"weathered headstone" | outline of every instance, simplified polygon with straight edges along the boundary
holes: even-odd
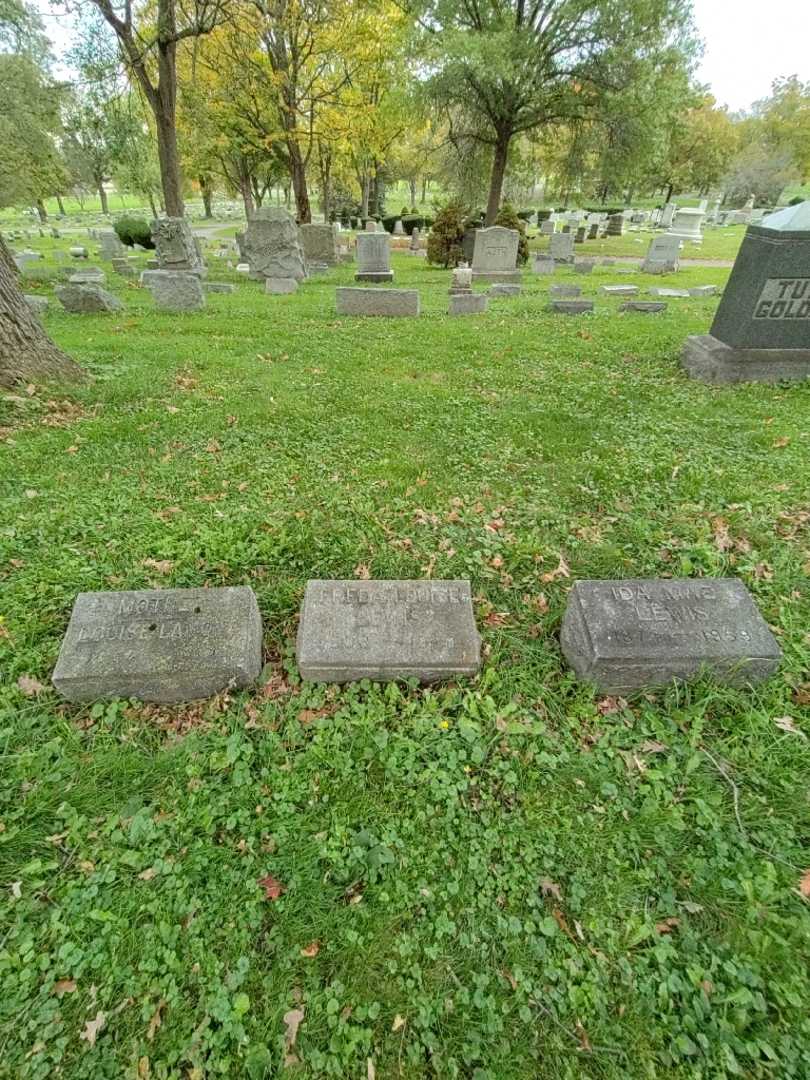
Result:
[[[95,284],[102,285],[106,282],[106,277],[103,271],[96,267],[87,267],[70,275],[68,280],[72,284]]]
[[[167,217],[153,220],[150,227],[159,269],[171,271],[190,271],[200,273],[204,272],[204,266],[199,247],[192,232],[189,222],[185,218]]]
[[[373,233],[377,231],[377,223],[375,219],[370,219],[366,221],[365,227],[365,231],[369,233]]]
[[[113,257],[111,261],[113,272],[118,274],[123,277],[130,278],[134,277],[136,272],[134,267],[126,257]]]
[[[552,300],[547,307],[549,311],[556,314],[575,315],[590,313],[594,312],[594,305],[593,301],[587,300]]]
[[[596,264],[595,259],[575,259],[573,267],[575,273],[585,275],[591,274]]]
[[[759,682],[773,674],[780,660],[780,649],[744,585],[737,579],[638,579],[576,582],[570,594],[561,630],[562,652],[580,679],[594,683],[601,693],[620,693],[693,678],[708,670],[722,684],[738,686]]]
[[[258,210],[249,220],[245,232],[237,235],[241,259],[249,264],[251,277],[257,280],[264,280],[270,278],[300,281],[306,278],[305,258],[299,235],[299,231],[294,219],[283,207],[267,207]]]
[[[607,236],[612,237],[616,236],[619,237],[623,236],[624,232],[625,218],[623,213],[610,215],[608,218],[606,233]]]
[[[73,313],[88,313],[111,312],[121,309],[123,305],[120,300],[97,284],[68,284],[55,287],[55,294],[66,311]]]
[[[451,285],[449,291],[450,295],[470,293],[472,285],[472,272],[471,268],[465,266],[457,267],[452,270]]]
[[[231,283],[219,282],[203,282],[203,291],[206,293],[212,293],[231,294],[235,292],[235,285]]]
[[[488,297],[483,293],[474,293],[469,291],[450,294],[448,315],[454,316],[483,313],[487,311],[488,305]]]
[[[133,697],[147,701],[170,703],[205,698],[227,688],[244,688],[260,675],[262,660],[262,624],[255,596],[249,587],[204,588],[82,593],[78,594],[53,676],[53,684],[69,701],[88,701],[106,697]]]
[[[533,269],[536,274],[543,275],[550,275],[554,273],[556,264],[554,259],[548,255],[542,254],[536,254],[533,261]]]
[[[488,291],[488,295],[495,298],[502,297],[513,297],[521,295],[522,289],[521,285],[509,283],[496,283],[491,285]]]
[[[685,289],[668,288],[660,287],[651,287],[648,291],[650,295],[668,298],[688,298],[690,294],[689,290]]]
[[[480,639],[476,628],[469,580],[396,581],[396,580],[308,581],[300,618],[296,654],[301,677],[309,681],[342,683],[364,679],[385,681],[414,678],[425,684],[463,675],[475,675],[480,667]]]
[[[800,380],[810,376],[810,200],[769,216],[763,225],[749,226],[719,305],[709,334],[687,338],[682,361],[690,375],[708,382],[725,383],[748,381],[774,382],[785,379]]]
[[[88,256],[88,252],[87,248],[78,245],[69,247],[69,252],[70,256],[76,259],[86,259]]]
[[[338,287],[336,291],[336,306],[338,315],[363,316],[410,317],[420,315],[420,298],[417,290],[350,287]]]
[[[394,277],[390,267],[390,242],[387,232],[378,232],[372,233],[359,233],[356,239],[357,269],[355,280],[359,281],[382,282],[392,282]]]
[[[393,235],[400,236],[404,235],[405,230],[401,219],[397,219],[394,224],[393,229]]]
[[[671,225],[677,208],[676,204],[669,202],[663,208],[659,222],[659,226],[663,229],[668,229]]]
[[[678,271],[681,239],[676,236],[667,233],[655,236],[651,242],[642,267],[643,272],[654,274],[664,274]]]
[[[205,298],[201,281],[197,275],[191,272],[159,270],[145,272],[142,276],[143,283],[149,287],[157,308],[174,312],[187,312],[201,310],[205,305]]]
[[[550,245],[549,252],[552,258],[556,262],[573,264],[574,260],[574,240],[572,234],[568,233],[555,233],[550,238]]]
[[[612,296],[636,296],[639,292],[639,287],[634,285],[604,285],[600,287],[600,292],[605,295]]]
[[[49,302],[48,297],[29,294],[25,294],[24,299],[30,309],[37,315],[42,315],[49,307]]]
[[[582,293],[582,288],[577,285],[554,284],[549,287],[549,296],[553,298],[571,298],[580,297]]]
[[[677,210],[669,230],[669,235],[697,245],[702,245],[702,237],[701,226],[706,212],[693,207],[685,207]]]
[[[619,309],[622,313],[627,311],[639,313],[652,314],[666,311],[668,306],[666,302],[644,301],[628,301],[621,305]]]
[[[716,295],[718,291],[718,285],[706,285],[702,286],[690,287],[687,294],[691,297],[699,298],[710,297]]]
[[[338,262],[337,234],[334,225],[306,223],[299,226],[299,234],[304,255],[307,265],[318,263],[335,266]]]
[[[292,278],[271,278],[265,279],[265,291],[267,294],[280,295],[286,295],[295,293],[298,289],[298,282]]]
[[[555,223],[550,220],[545,220],[540,223],[540,235],[546,237],[554,236],[555,230]]]
[[[99,238],[101,246],[101,258],[108,261],[114,258],[124,256],[126,252],[126,248],[114,230],[106,230],[99,233]]]
[[[513,282],[519,284],[522,276],[517,268],[517,260],[520,235],[518,231],[500,226],[476,229],[472,263],[473,276],[474,280],[490,282]]]
[[[409,243],[409,250],[414,251],[418,251],[420,247],[421,230],[417,227],[414,227],[411,231]]]

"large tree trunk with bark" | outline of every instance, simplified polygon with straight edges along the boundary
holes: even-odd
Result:
[[[511,141],[512,133],[507,127],[498,131],[495,145],[485,222],[488,227],[494,224],[499,210],[507,162],[509,145]]]
[[[55,197],[57,201],[59,212],[62,216],[66,216],[65,211],[63,200],[61,194],[57,193]]]
[[[48,215],[47,210],[42,199],[40,197],[36,202],[36,207],[40,221],[44,225],[47,221]]]
[[[204,207],[204,215],[207,220],[213,218],[212,207],[213,188],[209,177],[204,176],[199,178],[200,189]]]
[[[299,224],[311,223],[311,207],[307,188],[306,167],[297,140],[294,135],[287,138],[287,146],[289,158],[290,175],[296,206],[296,216]]]
[[[153,218],[158,218],[158,210],[155,203],[154,197],[151,191],[148,194],[148,199]]]
[[[100,200],[102,214],[107,215],[109,214],[108,198],[104,185],[103,177],[96,177],[96,185]]]
[[[18,285],[15,265],[0,235],[0,386],[9,387],[20,381],[30,382],[79,380],[85,377],[81,368],[52,342],[27,304]]]
[[[416,208],[416,195],[417,183],[416,179],[412,179],[409,181],[410,195],[410,209]]]

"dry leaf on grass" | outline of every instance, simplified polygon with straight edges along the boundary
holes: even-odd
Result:
[[[73,993],[77,990],[77,985],[75,981],[71,979],[66,979],[64,980],[60,980],[54,983],[52,992],[61,998],[64,994]]]
[[[171,560],[156,560],[152,558],[147,558],[142,561],[142,565],[163,575],[167,575],[172,571],[174,564]]]
[[[801,896],[807,899],[810,899],[810,869],[807,869],[804,873],[800,880],[798,890]]]
[[[783,448],[787,446],[790,442],[790,438],[786,436],[781,437],[776,439],[772,444],[772,448]]]
[[[157,872],[156,868],[154,866],[146,869],[138,874],[138,878],[143,881],[150,881],[156,876]]]
[[[305,1015],[303,1009],[294,1009],[289,1011],[284,1015],[283,1020],[285,1027],[285,1050],[286,1052],[285,1065],[293,1064],[297,1059],[290,1052],[294,1046],[296,1041],[299,1028],[304,1019]]]
[[[570,569],[562,555],[560,555],[558,565],[556,569],[550,572],[541,575],[541,581],[545,583],[551,583],[561,578],[570,578]]]
[[[656,924],[655,930],[661,935],[670,934],[680,924],[680,920],[676,917],[668,917],[668,918]]]
[[[396,1032],[400,1030],[405,1026],[407,1022],[406,1018],[400,1015],[401,1014],[396,1014],[392,1024],[391,1032]]]
[[[85,1022],[85,1030],[80,1033],[80,1038],[88,1043],[90,1047],[94,1047],[99,1033],[104,1027],[106,1023],[106,1018],[104,1013],[99,1011],[94,1019]]]
[[[799,735],[804,738],[807,738],[804,732],[797,727],[792,717],[788,716],[782,716],[784,717],[775,718],[774,723],[778,728],[787,733]]]
[[[161,1014],[167,1003],[166,1000],[161,998],[151,1019],[146,1034],[147,1041],[151,1042],[154,1038],[155,1034],[162,1024],[162,1018]]]
[[[31,697],[36,696],[45,689],[44,685],[32,676],[28,675],[23,675],[18,678],[17,685],[19,690],[27,697]]]
[[[560,885],[547,878],[542,878],[539,884],[540,889],[543,896],[551,896],[558,901],[562,901],[562,894]]]
[[[300,950],[300,956],[307,958],[312,958],[318,955],[320,948],[320,943],[318,940],[314,940],[307,946]]]
[[[264,891],[265,895],[265,899],[275,901],[281,896],[284,891],[284,885],[276,878],[269,874],[257,882]]]

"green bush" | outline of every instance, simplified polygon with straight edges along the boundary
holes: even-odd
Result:
[[[397,220],[402,220],[404,230],[407,235],[411,235],[414,228],[418,228],[422,231],[430,228],[433,224],[434,218],[427,215],[413,214],[408,214],[404,215],[388,216],[383,219],[382,223],[384,228],[387,232],[392,233]]]
[[[438,210],[428,238],[427,257],[430,263],[448,268],[457,266],[463,259],[462,241],[464,236],[466,211],[460,203],[450,202]]]
[[[519,265],[524,265],[528,262],[529,254],[528,240],[526,234],[526,227],[525,223],[510,204],[504,203],[501,207],[495,220],[495,225],[516,230],[519,234],[519,240],[517,261]]]
[[[797,196],[789,200],[788,206],[792,206],[799,205],[806,200],[801,196]]]
[[[146,249],[154,249],[155,245],[152,239],[150,224],[146,220],[130,216],[123,216],[114,223],[114,229],[123,244],[130,247],[137,244]]]
[[[531,209],[524,209],[517,211],[517,217],[523,221],[529,223],[534,215],[534,211]]]

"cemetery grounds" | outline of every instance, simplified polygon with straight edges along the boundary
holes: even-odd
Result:
[[[352,283],[352,265],[312,279],[293,296],[268,297],[209,253],[209,279],[236,282],[235,295],[208,295],[206,311],[182,317],[156,312],[148,292],[104,270],[126,310],[110,315],[68,316],[53,301],[44,326],[95,378],[81,389],[22,388],[0,400],[0,626],[2,769],[0,776],[0,1078],[429,1077],[480,1080],[775,1077],[810,1076],[808,853],[810,745],[810,385],[711,387],[686,379],[677,361],[685,337],[708,331],[717,299],[673,299],[663,315],[617,314],[621,300],[598,295],[600,284],[724,285],[727,268],[687,268],[661,279],[599,266],[590,277],[525,275],[522,297],[492,301],[486,316],[447,319],[449,273],[395,252],[396,286],[419,288],[424,311],[418,320],[336,319],[334,285]],[[569,587],[578,578],[730,576],[743,579],[785,651],[779,675],[754,691],[721,690],[707,682],[628,698],[595,695],[562,664],[557,635]],[[256,689],[181,708],[117,700],[88,707],[62,703],[48,683],[75,595],[81,590],[250,584],[263,612],[267,664]],[[307,578],[471,578],[486,660],[480,678],[426,689],[400,685],[302,686],[293,661],[297,611]],[[550,281],[578,283],[598,304],[594,317],[558,318],[543,311]],[[743,229],[709,230],[703,257],[732,259]],[[52,297],[55,241],[31,241],[48,256],[25,289]],[[644,255],[626,236],[583,252]]]

